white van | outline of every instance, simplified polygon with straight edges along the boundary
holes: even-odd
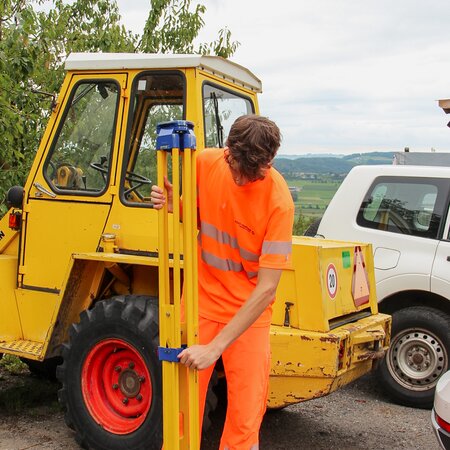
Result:
[[[449,205],[450,197],[450,167],[410,166],[398,165],[380,166],[357,166],[350,171],[328,206],[321,220],[310,227],[305,234],[330,239],[370,242],[373,246],[377,293],[381,311],[393,315],[391,347],[379,368],[382,385],[395,400],[406,405],[428,408],[432,408],[434,392],[439,377],[449,369],[450,341],[450,231]]]

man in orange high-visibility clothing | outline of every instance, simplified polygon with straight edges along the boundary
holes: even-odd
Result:
[[[248,114],[237,119],[230,130],[225,149],[206,149],[197,155],[197,177],[199,224],[199,344],[185,349],[179,356],[180,362],[191,368],[199,369],[201,418],[203,414],[208,383],[217,360],[221,355],[227,379],[228,403],[226,419],[220,445],[221,450],[254,450],[259,448],[259,430],[266,407],[270,362],[269,328],[271,321],[271,308],[282,270],[290,265],[294,206],[289,190],[283,178],[271,165],[280,145],[281,135],[275,123],[266,118]],[[156,209],[160,209],[166,200],[161,187],[152,186],[152,201]],[[168,210],[172,211],[172,191],[170,183],[166,180]]]

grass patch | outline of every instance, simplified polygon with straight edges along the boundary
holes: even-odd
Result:
[[[57,400],[57,392],[59,388],[59,383],[31,375],[26,364],[16,357],[11,355],[4,355],[0,362],[0,415],[15,414],[19,414],[26,410],[28,414],[39,416],[58,411],[61,409]]]
[[[2,414],[20,414],[25,410],[33,415],[38,416],[53,411],[59,411],[60,407],[57,400],[57,392],[58,388],[57,383],[34,379],[28,377],[34,381],[31,383],[18,381],[15,385],[0,391],[0,409]]]
[[[6,354],[0,359],[0,367],[4,369],[12,375],[16,375],[23,374],[28,372],[28,368],[26,364],[21,361],[18,357],[12,355]]]

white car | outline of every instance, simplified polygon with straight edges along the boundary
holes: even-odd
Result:
[[[307,230],[306,235],[338,240],[368,242],[373,246],[377,293],[380,311],[393,315],[391,346],[379,369],[383,387],[397,402],[411,406],[429,408],[433,405],[434,391],[439,377],[449,369],[450,335],[450,167],[390,165],[358,166],[351,170],[332,199],[320,221]]]
[[[438,440],[441,446],[445,450],[450,450],[450,371],[444,374],[439,380],[436,387],[434,406],[431,417],[433,427]]]

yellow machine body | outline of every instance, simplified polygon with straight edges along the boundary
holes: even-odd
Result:
[[[179,55],[147,57],[143,55],[111,56],[76,55],[68,60],[67,74],[24,187],[23,205],[12,208],[0,221],[0,352],[38,361],[60,355],[62,344],[67,341],[69,326],[78,322],[80,314],[97,302],[119,294],[158,295],[160,291],[158,211],[152,208],[149,199],[150,186],[156,183],[155,123],[176,119],[193,121],[198,153],[206,147],[223,145],[232,120],[244,113],[259,113],[257,94],[262,91],[260,81],[247,70],[220,58]],[[324,395],[370,371],[389,343],[390,317],[378,313],[371,250],[368,245],[294,237],[292,268],[284,272],[273,307],[271,384],[268,402],[269,407],[278,407]],[[10,230],[8,219],[11,213],[21,214],[20,230]],[[168,277],[175,277],[174,265],[179,263],[183,280],[183,258],[178,262],[171,257],[168,261]],[[168,255],[174,255],[181,244],[172,237],[168,241]],[[173,227],[173,216],[169,215],[166,226]],[[169,177],[179,172],[172,169],[169,164]]]

